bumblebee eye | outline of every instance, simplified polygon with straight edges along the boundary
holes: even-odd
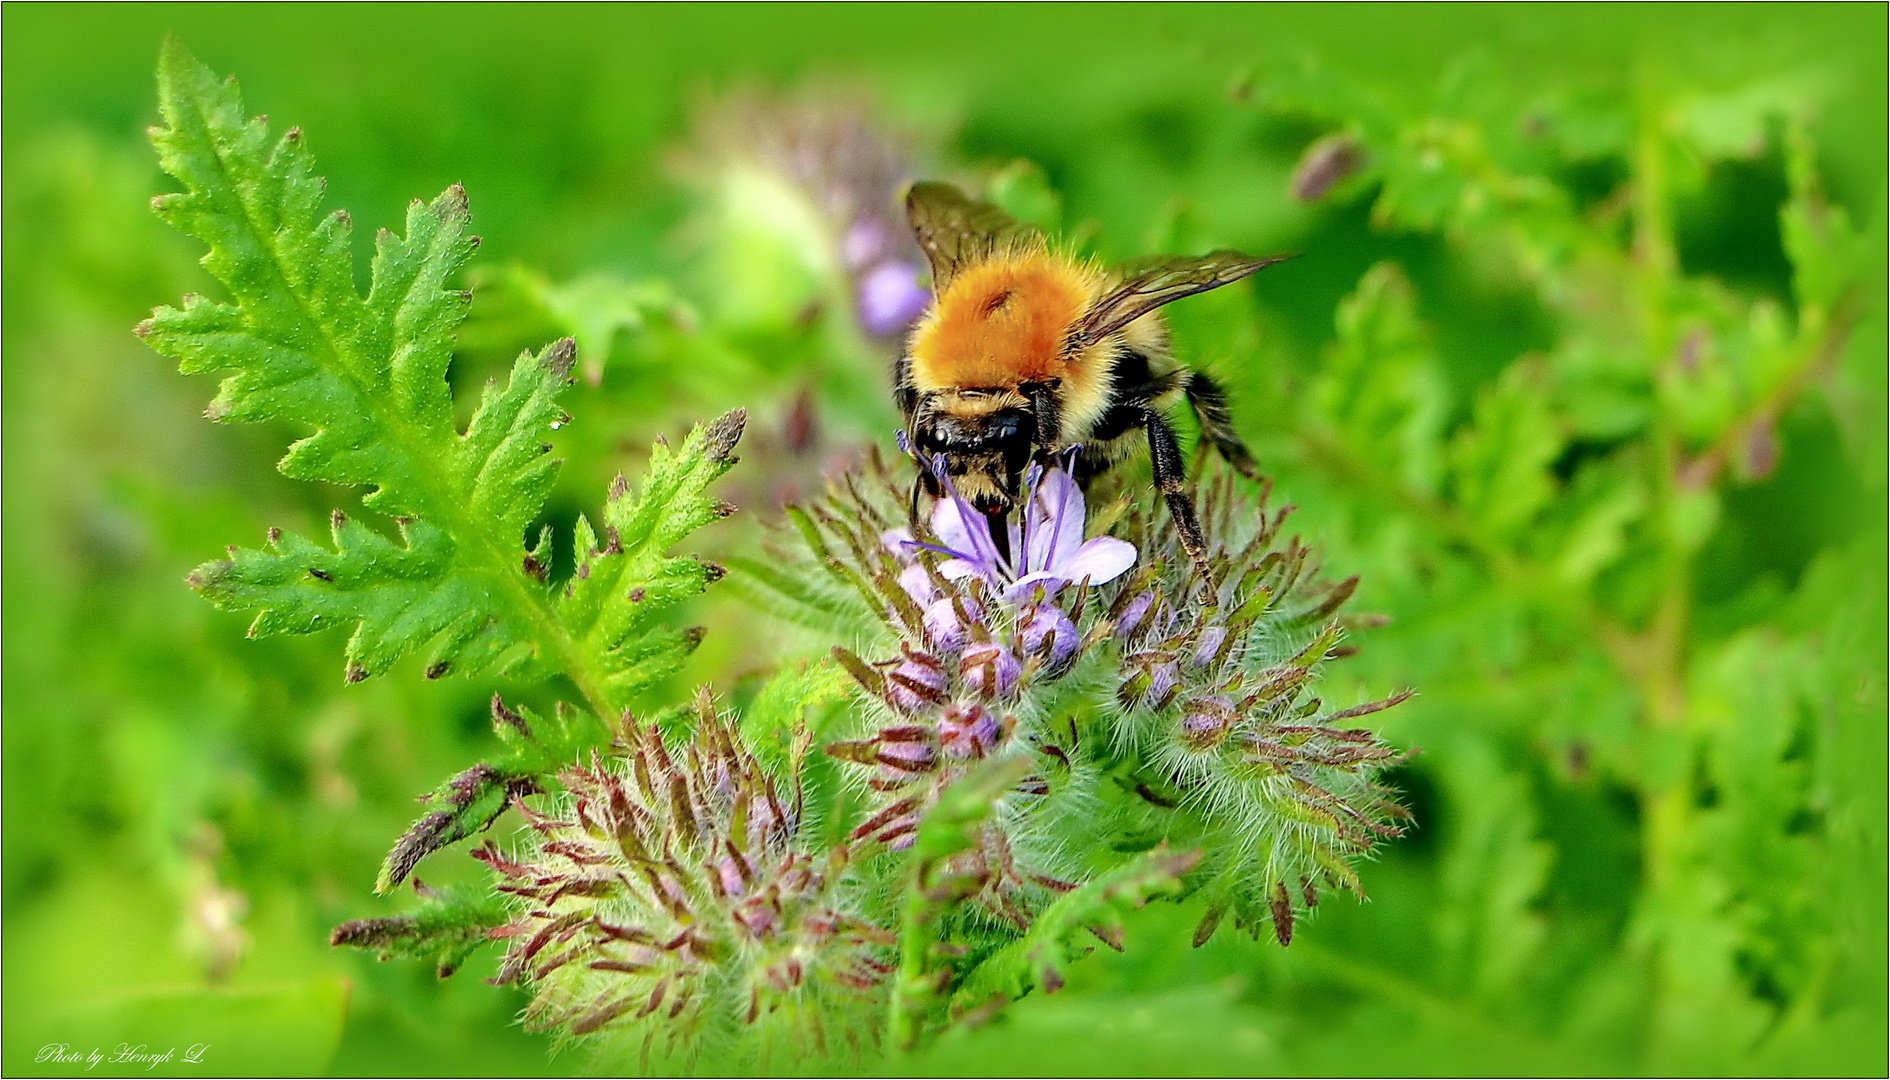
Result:
[[[1023,469],[1032,456],[1032,447],[1029,439],[1024,437],[1015,437],[1003,443],[1004,460],[1008,471],[1014,475]]]

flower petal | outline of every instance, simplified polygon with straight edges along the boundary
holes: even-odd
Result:
[[[1075,556],[1082,543],[1086,508],[1080,488],[1066,470],[1056,468],[1045,472],[1026,511],[1030,518],[1027,539],[1026,570],[1062,572],[1063,564]],[[1075,576],[1063,572],[1066,579]]]
[[[1082,544],[1071,558],[1059,566],[1060,576],[1073,581],[1088,579],[1091,584],[1101,584],[1114,579],[1134,565],[1138,554],[1135,546],[1117,538],[1104,536],[1092,539]]]
[[[931,527],[944,544],[969,560],[980,565],[979,574],[994,581],[1003,573],[1004,567],[993,540],[988,519],[957,494],[944,468],[936,470],[946,488],[948,497],[937,502],[931,517]]]
[[[1045,599],[1053,598],[1062,587],[1069,582],[1061,575],[1048,572],[1039,572],[1026,575],[1010,585],[1003,591],[1003,598],[1007,603],[1016,604],[1031,601],[1032,594],[1038,587],[1042,587]]]
[[[916,555],[913,535],[908,528],[901,527],[887,530],[879,534],[880,543],[902,566],[911,563]]]
[[[913,600],[922,607],[929,604],[937,598],[937,590],[924,567],[917,562],[913,562],[898,575],[898,583]]]
[[[948,581],[956,581],[973,576],[983,577],[988,581],[994,580],[988,574],[983,566],[970,560],[954,558],[942,561],[938,567],[941,575]]]

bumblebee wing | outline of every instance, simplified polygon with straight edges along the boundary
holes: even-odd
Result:
[[[1072,346],[1079,348],[1102,339],[1145,314],[1181,298],[1228,285],[1264,267],[1293,256],[1288,255],[1252,256],[1226,249],[1195,257],[1167,256],[1126,264],[1124,279],[1091,304],[1071,329]]]
[[[1030,231],[996,206],[969,198],[953,185],[936,182],[914,183],[906,196],[907,213],[915,240],[927,258],[931,271],[933,294],[940,294],[961,269],[989,257],[1004,239]]]

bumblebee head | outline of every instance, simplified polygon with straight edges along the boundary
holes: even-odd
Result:
[[[1035,420],[1029,401],[1012,392],[957,391],[924,395],[916,411],[910,437],[924,460],[939,461],[959,496],[987,515],[1007,513],[1015,504],[1021,476],[1032,455]],[[943,483],[929,467],[919,470],[924,489],[936,498],[945,495]]]

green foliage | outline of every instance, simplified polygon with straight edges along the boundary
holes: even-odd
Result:
[[[1038,914],[1029,932],[982,960],[953,993],[953,1009],[961,1013],[1022,998],[1036,988],[1052,993],[1064,986],[1066,966],[1093,946],[1077,947],[1077,938],[1089,935],[1119,951],[1123,948],[1122,913],[1145,906],[1152,898],[1173,895],[1181,891],[1181,877],[1198,861],[1198,853],[1175,854],[1159,847],[1062,895]]]
[[[1423,619],[1401,636],[1413,655],[1457,656],[1457,683],[1436,686],[1437,701],[1507,717],[1479,744],[1436,727],[1429,771],[1444,781],[1456,823],[1437,882],[1444,911],[1434,925],[1439,980],[1491,1005],[1529,989],[1549,1011],[1630,1023],[1623,986],[1644,976],[1636,1067],[1734,1069],[1743,1061],[1775,1061],[1786,1036],[1760,1034],[1791,1016],[1796,1038],[1823,1022],[1845,1031],[1854,999],[1826,993],[1792,952],[1790,927],[1819,925],[1802,905],[1812,849],[1832,866],[1841,833],[1808,823],[1822,801],[1802,777],[1809,762],[1842,753],[1838,711],[1792,696],[1820,632],[1785,616],[1792,588],[1778,579],[1729,584],[1728,524],[1750,486],[1773,482],[1824,410],[1843,418],[1860,381],[1843,370],[1863,361],[1862,313],[1877,270],[1853,255],[1861,236],[1821,190],[1806,134],[1807,98],[1783,87],[1679,94],[1648,80],[1626,102],[1508,102],[1489,72],[1471,64],[1446,74],[1432,100],[1400,112],[1364,108],[1354,92],[1321,78],[1287,79],[1272,98],[1275,108],[1350,124],[1370,180],[1330,197],[1368,200],[1378,224],[1441,234],[1554,316],[1557,336],[1546,349],[1510,362],[1471,394],[1453,431],[1438,424],[1395,447],[1383,433],[1414,431],[1393,408],[1337,407],[1442,375],[1442,355],[1410,346],[1425,334],[1408,295],[1386,290],[1386,268],[1369,271],[1338,315],[1339,352],[1312,380],[1323,421],[1282,424],[1303,474],[1355,509],[1354,543],[1379,530],[1397,537],[1413,573],[1406,597],[1384,596]],[[1692,269],[1676,217],[1713,171],[1768,154],[1782,165],[1781,255],[1790,265],[1790,295],[1756,293]],[[1567,893],[1570,856],[1568,794],[1601,783],[1633,796],[1638,815],[1639,892],[1595,899],[1596,915],[1558,908],[1543,897]],[[1578,960],[1599,913],[1612,911],[1631,960]],[[1616,189],[1585,196],[1570,184],[1571,169],[1615,165]],[[1556,754],[1528,774],[1494,756],[1499,745],[1510,755]],[[1539,1024],[1549,1039],[1581,1039],[1579,1024]],[[1430,483],[1411,464],[1442,461],[1440,482]],[[1803,518],[1768,523],[1778,533],[1803,527]],[[1786,570],[1813,590],[1816,570]],[[1531,972],[1562,971],[1559,987]],[[1852,671],[1880,665],[1854,653]]]
[[[402,544],[335,512],[333,550],[272,529],[267,550],[239,550],[194,572],[191,584],[222,608],[257,611],[252,637],[355,625],[348,653],[348,682],[381,673],[408,652],[424,651],[428,677],[492,670],[569,675],[595,709],[608,715],[678,667],[694,639],[655,622],[659,613],[703,589],[714,573],[708,565],[664,555],[681,536],[727,513],[705,490],[729,465],[744,419],[739,411],[693,436],[676,455],[660,454],[638,499],[617,483],[605,510],[606,542],[580,520],[578,570],[561,595],[547,584],[550,536],[524,549],[525,528],[541,514],[558,466],[543,439],[571,418],[556,405],[575,358],[570,338],[519,359],[504,387],[491,383],[465,432],[456,431],[447,379],[452,333],[464,317],[468,295],[444,287],[476,245],[462,234],[469,217],[463,189],[409,207],[406,238],[380,234],[366,299],[354,291],[346,212],[313,220],[323,187],[297,129],[269,146],[266,123],[245,120],[235,82],[221,82],[173,41],[165,49],[158,82],[166,128],[153,132],[163,166],[189,189],[153,203],[165,220],[210,245],[204,264],[230,292],[234,305],[192,297],[182,309],[161,308],[138,332],[189,373],[232,369],[209,413],[219,420],[288,419],[317,427],[293,445],[279,467],[291,477],[373,487],[364,504],[397,517]]]
[[[489,931],[505,922],[508,913],[502,897],[484,888],[461,885],[442,891],[427,887],[415,880],[415,890],[423,900],[420,910],[410,915],[353,920],[337,927],[330,936],[330,944],[374,951],[382,961],[398,958],[434,960],[440,978],[451,976],[474,952],[490,943]]]
[[[1337,706],[1409,685],[1422,693],[1379,718],[1387,742],[1421,751],[1385,777],[1416,818],[1357,871],[1370,905],[1329,893],[1285,947],[1224,932],[1190,950],[1210,898],[1111,907],[1090,920],[1124,944],[1068,964],[1094,933],[1051,934],[1079,902],[1041,895],[1029,936],[962,902],[933,920],[925,970],[1032,992],[998,1013],[928,990],[920,1009],[941,1037],[905,1058],[843,1048],[807,1069],[941,1074],[1882,1073],[1884,1065],[1885,760],[1883,14],[1879,8],[1402,8],[1368,19],[1316,9],[1111,9],[1082,20],[1023,8],[937,25],[759,9],[739,27],[687,8],[431,14],[425,11],[6,8],[5,711],[5,856],[9,1071],[30,1074],[39,1045],[207,1039],[222,1073],[527,1073],[596,1067],[515,1023],[524,995],[484,985],[489,953],[439,983],[435,962],[483,933],[489,882],[469,860],[437,856],[421,873],[443,893],[406,908],[368,890],[422,790],[475,836],[505,785],[434,786],[474,762],[543,789],[519,800],[545,813],[571,799],[545,767],[583,761],[621,705],[659,706],[710,683],[775,783],[799,776],[811,849],[841,844],[870,801],[824,744],[860,734],[831,645],[879,656],[879,613],[841,582],[783,601],[788,576],[747,527],[889,430],[883,344],[857,331],[825,190],[788,168],[810,129],[705,155],[683,89],[761,74],[794,96],[816,66],[873,99],[909,174],[959,180],[1103,258],[1226,247],[1303,253],[1273,277],[1174,307],[1176,355],[1214,373],[1301,534],[1360,584],[1352,606],[1389,619],[1352,625],[1317,690]],[[697,597],[710,563],[626,565],[616,579],[672,606],[580,615],[562,589],[615,556],[597,498],[618,472],[637,479],[650,445],[738,406],[750,409],[743,464],[717,490],[752,512],[687,542],[734,576]],[[153,112],[146,59],[172,28],[246,78],[258,108],[307,122],[362,233],[400,232],[385,271],[356,266],[306,163],[175,58],[165,154],[192,172],[167,214],[210,235],[211,261],[143,210],[158,181],[135,130]],[[1112,807],[1157,808],[1098,770],[1100,740],[1083,740],[1070,771],[1107,797],[1039,820],[1046,836],[1116,828]],[[168,355],[236,377],[215,408],[256,424],[202,425],[203,390],[124,332],[164,296],[211,295],[151,324]],[[897,927],[911,867],[882,852],[849,863],[848,895],[878,926]],[[452,198],[403,216],[407,196],[462,180],[501,272],[472,272]],[[361,683],[334,678],[338,636],[242,633],[262,615],[357,632]],[[205,567],[241,621],[178,586],[207,553],[277,526],[280,536]],[[470,456],[498,448],[493,517],[471,520]],[[495,691],[555,750],[507,743],[485,721]],[[391,916],[383,949],[325,949],[331,926]],[[1165,835],[1155,828],[1082,868],[1081,895]],[[463,452],[480,384],[519,407]],[[1169,848],[1190,852],[1199,814],[1178,806]],[[290,463],[324,479],[294,483],[268,466],[308,436]],[[687,746],[689,709],[646,714]],[[571,383],[543,342],[576,337]],[[454,679],[408,679],[455,648]],[[1058,958],[1054,996],[1027,951]],[[511,816],[485,832],[516,858]]]
[[[1398,462],[1398,479],[1421,491],[1435,487],[1439,465],[1434,444],[1443,419],[1443,385],[1436,369],[1436,356],[1417,317],[1410,284],[1394,264],[1384,263],[1371,269],[1337,311],[1338,337],[1313,392],[1316,413],[1348,454],[1367,461]]]
[[[426,800],[441,807],[418,820],[386,856],[376,881],[375,892],[385,894],[405,880],[419,861],[431,853],[485,829],[518,798],[541,791],[558,772],[609,737],[594,717],[561,703],[550,721],[537,717],[528,708],[509,709],[496,694],[492,700],[493,728],[507,752],[469,768],[445,783]]]

